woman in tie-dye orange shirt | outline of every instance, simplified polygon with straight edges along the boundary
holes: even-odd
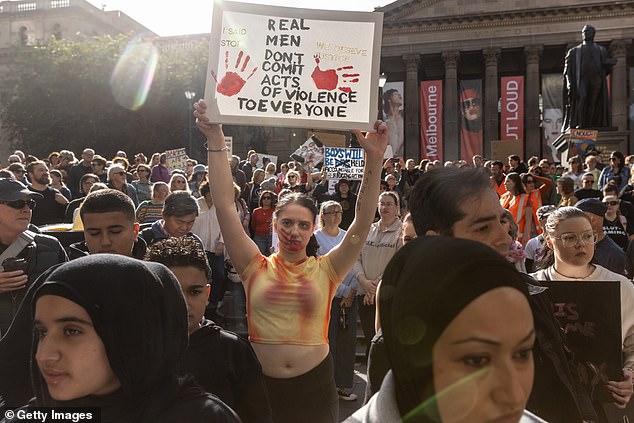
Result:
[[[365,151],[365,167],[357,203],[356,216],[341,244],[324,256],[317,258],[307,256],[306,249],[314,230],[316,209],[311,200],[302,195],[294,194],[279,202],[274,213],[273,228],[279,238],[279,252],[269,257],[263,256],[256,245],[243,230],[237,218],[230,193],[231,180],[223,132],[220,125],[211,123],[206,115],[206,104],[201,100],[195,104],[196,125],[207,138],[211,188],[225,244],[234,266],[243,279],[247,296],[250,341],[263,367],[275,422],[338,422],[338,401],[327,340],[329,309],[336,287],[351,269],[363,246],[373,219],[378,195],[382,160],[388,139],[387,128],[383,122],[375,122],[375,131],[363,136],[358,130],[354,133]]]

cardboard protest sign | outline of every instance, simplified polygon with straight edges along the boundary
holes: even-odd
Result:
[[[612,397],[603,385],[607,380],[622,381],[622,352],[620,283],[612,281],[542,281],[552,302],[555,316],[564,330],[566,343],[575,356],[572,365],[577,367],[582,382],[593,400],[600,402],[613,402]]]
[[[301,164],[309,173],[317,165],[323,161],[323,145],[317,137],[311,135],[294,153],[290,154],[290,158]]]
[[[275,155],[267,154],[258,152],[258,158],[257,167],[260,168],[265,169],[267,164],[270,163],[277,165],[278,159],[279,158]]]
[[[188,157],[186,153],[185,148],[179,148],[165,151],[167,161],[166,162],[167,167],[171,175],[174,170],[178,169],[183,171],[187,169],[186,161]]]
[[[364,153],[362,148],[351,148],[329,147],[324,147],[324,167],[329,178],[336,179],[341,179],[358,180],[362,179],[364,164]]]
[[[212,121],[237,124],[336,129],[372,129],[377,116],[379,64],[383,14],[375,12],[354,12],[301,9],[218,1],[214,5],[205,99],[208,105],[208,115]]]

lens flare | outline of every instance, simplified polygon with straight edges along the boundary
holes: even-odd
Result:
[[[112,73],[110,80],[110,84],[113,95],[118,104],[130,110],[137,110],[142,107],[146,100],[151,87],[158,61],[159,55],[157,48],[150,42],[138,41],[133,40],[127,46],[118,61]]]

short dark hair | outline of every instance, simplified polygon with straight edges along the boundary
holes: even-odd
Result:
[[[27,173],[32,174],[33,174],[34,168],[39,165],[47,166],[45,165],[47,164],[43,161],[40,160],[36,160],[31,162],[26,166],[26,169]]]
[[[163,208],[163,216],[173,216],[180,217],[195,213],[198,215],[199,211],[196,199],[190,195],[187,191],[176,191],[171,193],[166,197]]]
[[[107,164],[107,163],[106,159],[101,156],[97,155],[94,155],[92,161],[92,163],[95,163],[105,167]]]
[[[199,239],[191,235],[185,235],[181,237],[172,237],[156,242],[149,246],[143,260],[161,263],[169,268],[191,266],[204,271],[207,278],[211,276],[211,271],[205,251]]]
[[[556,182],[557,186],[559,186],[562,190],[564,194],[570,194],[574,192],[574,182],[571,178],[567,177],[560,177]]]
[[[103,189],[89,193],[82,204],[80,210],[80,217],[83,219],[86,214],[96,214],[112,212],[122,212],[127,219],[132,222],[135,222],[135,208],[132,199],[127,195],[118,190],[110,189]]]
[[[431,170],[422,174],[412,189],[409,201],[409,206],[416,233],[423,237],[429,230],[451,236],[454,224],[465,217],[461,206],[468,202],[470,198],[479,197],[484,192],[492,189],[487,172],[481,168],[473,168],[467,169],[440,167]]]

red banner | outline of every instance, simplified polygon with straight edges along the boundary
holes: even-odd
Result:
[[[461,116],[460,123],[460,158],[464,160],[468,163],[472,163],[473,155],[483,155],[483,141],[482,114],[483,110],[482,97],[482,79],[460,81],[459,108]]]
[[[420,89],[421,131],[421,159],[442,160],[443,151],[443,133],[442,108],[443,104],[442,87],[442,80],[434,80],[430,81],[421,81]]]
[[[523,151],[524,147],[524,76],[501,77],[501,113],[500,128],[501,140],[519,140]]]

